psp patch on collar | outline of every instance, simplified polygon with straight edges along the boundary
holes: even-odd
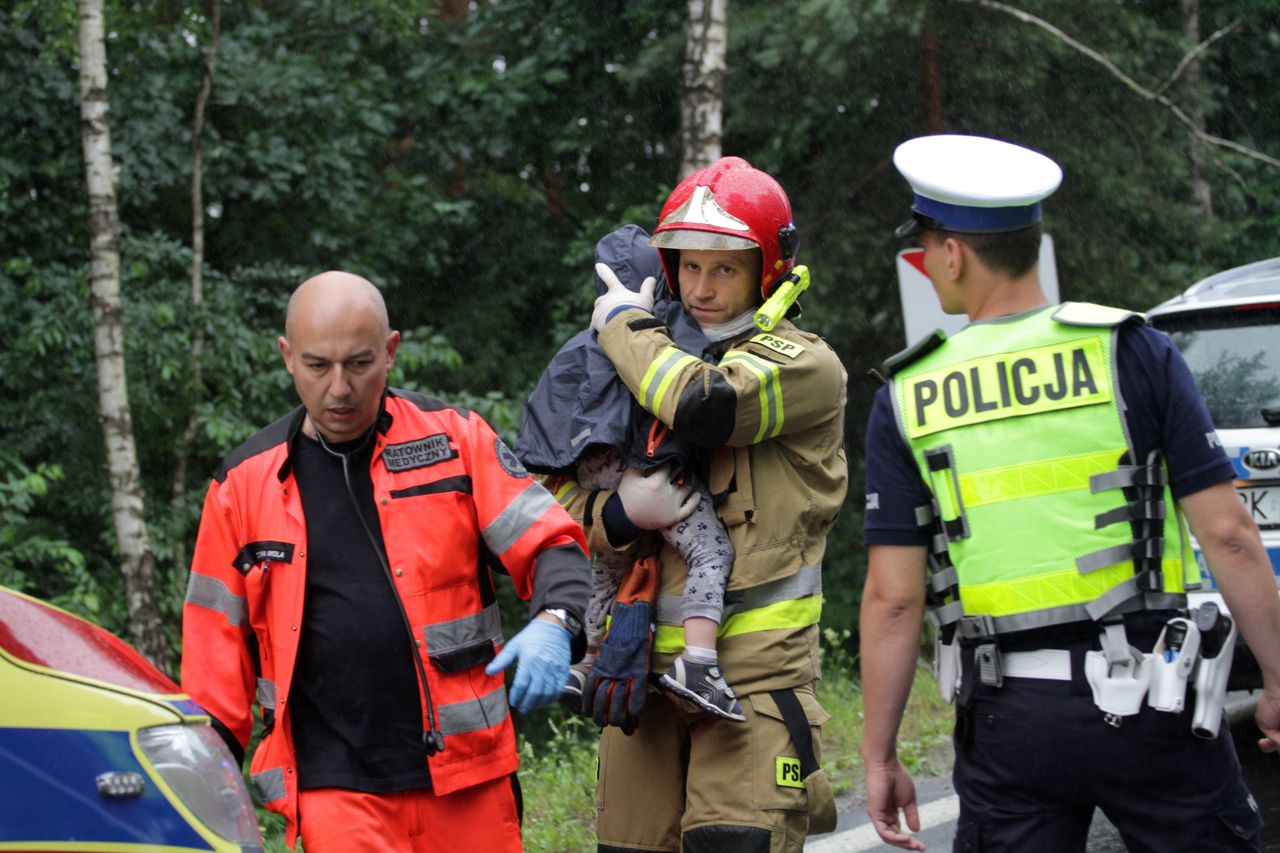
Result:
[[[788,358],[794,358],[806,349],[803,345],[766,333],[762,333],[754,336],[749,340],[758,343]]]
[[[776,756],[776,783],[778,787],[805,788],[804,780],[801,774],[801,764],[799,758],[786,756]]]
[[[530,475],[514,452],[499,438],[495,438],[494,451],[498,461],[505,472],[510,476],[517,479],[528,478]]]
[[[450,444],[449,436],[443,432],[405,443],[388,445],[382,453],[384,465],[388,471],[403,471],[426,467],[457,457],[459,452]]]

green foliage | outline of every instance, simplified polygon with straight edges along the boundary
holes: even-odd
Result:
[[[195,310],[189,299],[192,115],[211,35],[207,3],[107,3],[112,138],[119,170],[128,378],[159,583],[175,630],[186,559],[205,481],[228,451],[297,401],[274,348],[287,295],[302,279],[325,268],[350,268],[381,285],[403,340],[393,381],[475,409],[513,440],[525,395],[560,342],[587,324],[593,295],[589,264],[596,239],[626,221],[649,227],[676,177],[686,4],[673,0],[512,0],[477,2],[456,19],[403,0],[226,3],[205,134],[205,303]],[[1210,271],[1280,253],[1276,169],[1222,147],[1202,146],[1215,206],[1207,216],[1192,199],[1187,130],[1167,109],[1124,87],[1106,69],[1047,32],[992,9],[956,0],[743,0],[731,5],[723,148],[777,174],[791,196],[813,282],[802,323],[830,340],[850,371],[846,432],[852,487],[825,559],[826,628],[853,629],[865,563],[859,537],[863,428],[875,385],[866,372],[904,344],[891,233],[910,202],[890,159],[897,142],[926,131],[921,59],[935,49],[941,86],[937,117],[946,131],[1001,135],[1047,152],[1063,164],[1067,180],[1046,207],[1064,297],[1149,307]],[[26,588],[56,597],[81,595],[108,628],[123,628],[93,366],[77,77],[76,10],[71,0],[17,0],[0,18],[0,311],[0,389],[6,450],[27,471],[62,469],[64,479],[23,513],[44,537],[84,555],[74,579],[48,561],[23,563]],[[1203,107],[1208,132],[1279,154],[1280,120],[1271,106],[1280,13],[1270,0],[1203,0],[1202,38],[1239,18],[1242,24],[1200,56],[1200,85],[1168,87],[1173,102]],[[1061,27],[1149,89],[1159,88],[1189,48],[1174,6],[1149,0],[1106,4],[1025,0],[1017,5]],[[182,499],[175,501],[173,477],[188,413],[199,416]],[[197,384],[189,350],[197,328],[206,334],[202,379]]]
[[[577,716],[548,712],[547,720],[550,736],[537,743],[526,736],[520,739],[521,777],[524,808],[523,836],[525,849],[529,851],[552,851],[591,850],[595,845],[595,822],[596,746],[599,730],[593,723]]]
[[[686,3],[668,0],[480,0],[457,21],[403,0],[226,3],[205,140],[205,304],[190,305],[192,114],[211,34],[206,3],[107,3],[112,138],[119,172],[128,381],[163,610],[175,641],[190,543],[206,482],[228,451],[297,403],[275,347],[288,294],[303,279],[326,268],[352,269],[381,285],[402,340],[391,382],[474,409],[513,441],[524,397],[559,344],[587,324],[594,295],[589,268],[596,239],[627,221],[650,228],[676,176]],[[952,0],[742,0],[731,5],[724,149],[776,174],[790,194],[813,282],[802,323],[827,337],[850,372],[846,427],[850,491],[824,559],[824,678],[818,694],[829,711],[825,763],[838,790],[857,784],[861,701],[852,663],[865,555],[860,543],[864,423],[876,385],[865,374],[904,344],[891,231],[905,217],[910,197],[890,161],[896,143],[926,131],[921,58],[936,47],[941,88],[938,116],[945,131],[1002,136],[1047,152],[1064,165],[1065,183],[1046,207],[1063,296],[1146,308],[1215,270],[1280,253],[1280,181],[1274,168],[1221,147],[1203,146],[1215,206],[1208,216],[1193,201],[1186,126],[1049,33],[991,9]],[[72,0],[16,0],[0,17],[0,363],[0,582],[39,595],[125,634],[97,403],[87,272],[88,248],[77,83],[76,7]],[[1243,25],[1202,54],[1198,88],[1173,85],[1166,93],[1182,107],[1203,106],[1208,132],[1280,155],[1280,115],[1273,108],[1280,11],[1272,0],[1201,0],[1202,38],[1239,18]],[[520,722],[528,850],[590,849],[595,729],[554,708]],[[1151,90],[1160,86],[1188,49],[1174,3],[1023,0],[1017,5],[1056,24]],[[921,674],[903,727],[902,758],[925,773],[945,765],[950,716]],[[173,477],[189,412],[199,416],[182,499],[175,501]],[[509,634],[528,618],[527,607],[501,582],[498,597]],[[190,352],[197,328],[206,335],[199,383]],[[283,849],[279,820],[266,816],[270,849]]]
[[[837,796],[852,790],[861,781],[862,765],[859,752],[862,729],[862,718],[859,686],[855,680],[855,658],[848,650],[851,635],[848,630],[824,629],[822,633],[822,665],[823,677],[817,688],[818,700],[832,717],[823,727],[823,753],[820,761]]]
[[[0,585],[31,593],[47,595],[49,590],[58,590],[53,602],[71,607],[91,619],[99,608],[99,599],[95,586],[86,573],[83,553],[68,544],[46,520],[32,514],[34,508],[64,476],[61,467],[42,464],[32,470],[8,453],[0,453]]]
[[[823,727],[823,766],[837,795],[851,790],[862,781],[863,767],[860,752],[863,730],[863,707],[860,683],[857,679],[854,659],[847,651],[850,633],[828,630],[823,631],[823,679],[818,686],[818,699],[832,717]],[[949,769],[952,757],[950,739],[953,726],[953,710],[942,701],[927,666],[917,668],[910,697],[902,720],[898,742],[899,756],[912,775],[940,775]]]

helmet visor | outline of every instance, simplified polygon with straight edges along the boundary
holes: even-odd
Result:
[[[650,238],[649,245],[657,248],[703,250],[743,250],[759,248],[756,242],[747,238],[717,232],[678,228],[667,230],[660,230]]]

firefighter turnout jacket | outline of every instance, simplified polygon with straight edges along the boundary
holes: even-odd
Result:
[[[521,599],[531,600],[531,614],[548,607],[567,607],[580,617],[588,589],[583,532],[480,417],[423,395],[388,389],[377,424],[370,474],[389,567],[425,670],[430,702],[421,694],[425,732],[431,707],[445,747],[427,759],[434,793],[442,795],[515,772],[518,761],[502,673],[488,677],[483,670],[504,641],[489,566],[508,572]],[[307,571],[307,525],[291,464],[291,447],[306,415],[301,406],[245,442],[227,458],[206,494],[184,609],[182,682],[185,690],[245,747],[252,733],[254,696],[261,706],[264,735],[251,760],[251,781],[264,806],[287,817],[289,844],[296,837],[298,780],[288,710],[300,635]]]
[[[1069,623],[1096,621],[1131,610],[1185,607],[1185,591],[1201,581],[1180,511],[1169,490],[1166,469],[1161,458],[1134,459],[1123,417],[1115,363],[1115,337],[1123,323],[1142,321],[1132,312],[1083,303],[1066,303],[991,323],[974,323],[949,339],[933,338],[889,361],[895,418],[933,499],[931,506],[917,509],[918,518],[935,526],[929,601],[941,626],[959,622],[962,636],[973,638]],[[1027,543],[1028,524],[1032,524],[1035,548]]]
[[[708,355],[719,362],[700,359],[676,347],[663,324],[646,311],[631,308],[617,313],[599,335],[599,342],[636,400],[687,443],[710,448],[708,484],[718,514],[729,532],[736,556],[727,585],[717,647],[725,677],[740,695],[803,686],[818,678],[818,627],[822,604],[821,566],[827,537],[845,497],[848,474],[842,434],[847,375],[836,354],[822,339],[784,320],[772,333],[748,333],[713,346]],[[661,582],[652,671],[664,672],[684,646],[680,604],[688,570],[676,550],[665,544],[661,553]],[[616,550],[605,534],[602,512],[609,493],[588,492],[570,480],[551,481],[559,499],[584,525],[592,551]]]

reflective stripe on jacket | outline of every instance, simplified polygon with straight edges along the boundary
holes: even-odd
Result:
[[[370,472],[389,565],[421,654],[444,750],[428,759],[434,792],[442,795],[516,771],[518,761],[502,675],[486,676],[482,670],[503,641],[488,565],[494,557],[510,575],[518,595],[527,600],[534,595],[535,562],[557,548],[586,550],[581,530],[479,416],[420,395],[390,389],[384,401]],[[265,806],[286,816],[290,843],[297,833],[297,783],[288,706],[300,632],[307,566],[306,523],[289,459],[289,447],[304,419],[301,408],[263,430],[230,455],[205,497],[184,612],[183,688],[245,745],[253,725],[251,706],[256,697],[262,709],[265,734],[251,761],[251,780]],[[585,601],[585,561],[581,589]]]
[[[905,357],[892,364],[895,418],[933,497],[933,506],[921,510],[936,524],[935,571],[930,580],[937,619],[944,626],[967,616],[967,635],[999,633],[1088,620],[1143,607],[1163,609],[1182,605],[1187,586],[1199,584],[1199,573],[1188,554],[1188,536],[1159,458],[1134,460],[1123,418],[1114,359],[1114,338],[1123,323],[1137,316],[1122,310],[1070,302],[1058,307],[971,325],[933,349]]]
[[[708,485],[737,555],[727,585],[718,649],[725,676],[739,694],[799,686],[818,678],[817,645],[822,596],[821,566],[828,534],[842,505],[849,479],[842,435],[847,376],[836,354],[821,338],[784,321],[770,334],[754,333],[723,343],[718,364],[697,359],[675,348],[665,330],[644,311],[628,310],[611,320],[598,338],[624,382],[642,404],[687,441],[711,447]],[[662,574],[653,670],[663,672],[684,645],[679,603],[688,571],[677,551],[666,544],[660,554]],[[572,483],[557,481],[557,496],[587,528],[588,542],[595,551],[611,550],[600,515],[609,493],[589,493]]]

